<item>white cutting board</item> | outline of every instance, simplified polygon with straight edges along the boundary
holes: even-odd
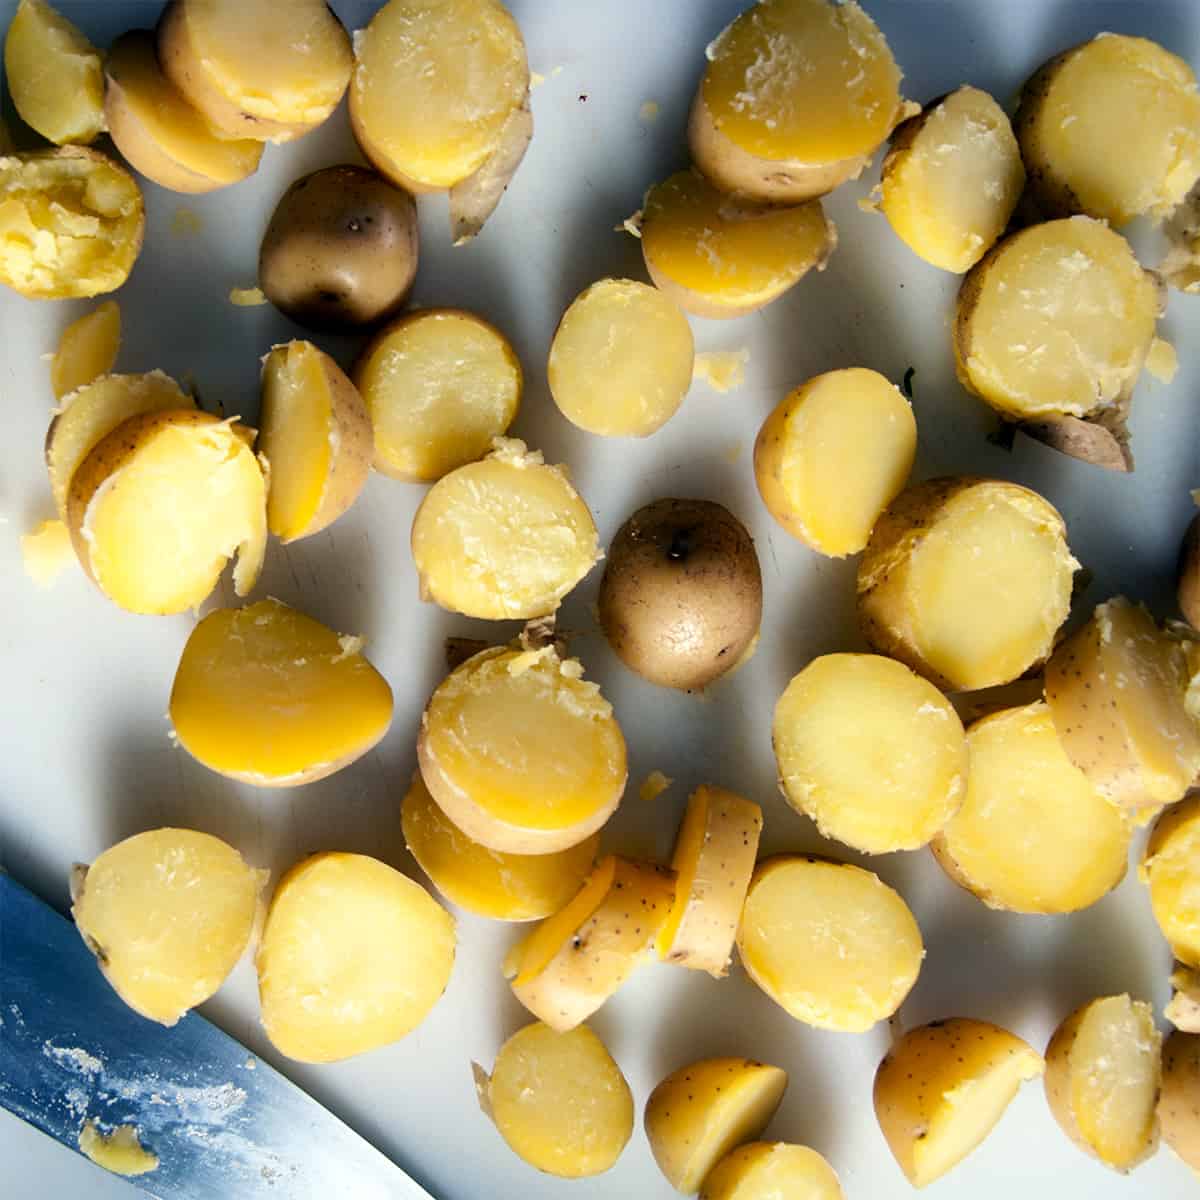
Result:
[[[772,705],[790,677],[817,653],[860,647],[852,609],[854,563],[819,558],[775,528],[755,494],[749,451],[761,420],[787,390],[815,372],[850,365],[872,366],[897,381],[913,366],[922,476],[969,470],[1016,480],[1043,491],[1065,513],[1075,554],[1095,573],[1089,605],[1120,589],[1170,612],[1173,560],[1199,478],[1200,300],[1173,296],[1163,330],[1180,348],[1181,370],[1171,387],[1143,383],[1132,415],[1138,471],[1127,479],[1083,466],[1022,439],[1010,454],[986,442],[994,421],[954,381],[947,325],[957,280],[916,260],[879,217],[858,210],[876,175],[845,186],[828,204],[842,242],[830,265],[764,312],[732,323],[694,321],[698,349],[748,348],[747,384],[725,396],[698,384],[673,422],[648,441],[601,440],[576,431],[553,409],[543,363],[557,318],[582,287],[604,274],[644,277],[637,241],[612,229],[638,207],[647,185],[685,163],[684,117],[710,40],[742,6],[738,0],[511,0],[543,84],[533,93],[537,135],[514,185],[478,242],[451,249],[443,200],[422,200],[422,261],[415,301],[473,307],[509,334],[527,370],[527,395],[514,432],[571,467],[607,541],[634,507],[663,495],[708,497],[725,503],[753,529],[764,571],[766,616],[760,651],[748,667],[703,699],[661,691],[631,676],[610,653],[591,616],[598,571],[564,605],[562,625],[580,634],[573,645],[613,703],[630,741],[631,794],[605,835],[608,848],[666,856],[687,791],[706,780],[740,790],[766,807],[765,851],[813,849],[820,837],[777,796],[768,730]],[[212,775],[171,745],[164,715],[171,678],[193,618],[143,618],[119,612],[74,571],[43,593],[23,576],[17,536],[52,511],[40,451],[52,401],[43,356],[85,304],[38,304],[0,295],[0,513],[0,860],[20,881],[65,907],[67,868],[131,833],[170,823],[219,834],[276,874],[310,850],[370,852],[421,878],[402,843],[398,806],[413,767],[417,717],[442,673],[444,636],[505,633],[419,603],[406,539],[422,489],[374,476],[356,507],[330,531],[286,550],[273,543],[258,595],[274,594],[345,632],[363,633],[397,697],[394,725],[379,749],[336,777],[292,792],[259,792]],[[245,962],[203,1013],[283,1070],[443,1198],[668,1198],[641,1129],[608,1175],[571,1184],[537,1174],[512,1154],[476,1107],[469,1060],[490,1064],[500,1042],[526,1019],[499,976],[500,958],[517,931],[464,914],[450,989],[421,1028],[401,1043],[337,1066],[311,1067],[281,1061],[259,1029],[253,971]],[[907,1025],[954,1014],[993,1019],[1043,1047],[1057,1021],[1086,998],[1125,990],[1163,1005],[1170,959],[1133,872],[1115,894],[1076,917],[1026,918],[993,913],[949,883],[925,851],[869,860],[915,909],[929,950],[923,973],[901,1014]],[[792,1084],[768,1135],[812,1144],[835,1164],[850,1200],[879,1200],[909,1193],[872,1117],[871,1083],[887,1030],[856,1036],[820,1032],[792,1021],[735,968],[727,981],[648,964],[592,1022],[624,1069],[640,1107],[658,1078],[688,1060],[714,1054],[752,1054],[788,1069]],[[302,172],[357,157],[343,109],[321,130],[289,148],[269,147],[256,178],[205,198],[179,197],[147,183],[147,247],[120,299],[126,327],[120,370],[167,369],[234,413],[254,418],[258,359],[271,344],[303,333],[269,308],[234,309],[228,289],[254,283],[259,238],[277,197]],[[1024,77],[1052,53],[1105,29],[1150,35],[1200,64],[1200,9],[1193,0],[869,0],[918,101],[971,81],[1008,102]],[[1167,1150],[1126,1179],[1088,1160],[1060,1134],[1037,1084],[1027,1087],[983,1147],[927,1193],[948,1200],[1179,1198],[1196,1194],[1195,1179]],[[127,1186],[7,1118],[0,1120],[0,1157],[7,1200],[131,1197]],[[158,4],[66,0],[61,6],[100,43],[156,17]],[[678,781],[659,801],[640,802],[636,783],[656,767]],[[375,4],[346,0],[334,4],[350,28],[363,24]],[[185,237],[171,229],[181,207],[200,215],[204,231]],[[345,364],[358,346],[352,338],[321,341]],[[15,0],[0,0],[0,23],[7,27]],[[639,116],[646,100],[660,105],[656,121]]]

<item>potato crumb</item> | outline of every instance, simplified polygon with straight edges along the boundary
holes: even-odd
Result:
[[[361,654],[366,644],[365,638],[355,635],[339,635],[338,642],[340,653],[331,661],[338,662]]]
[[[639,209],[620,224],[614,227],[614,232],[624,232],[640,240],[642,237],[642,229],[643,211]]]
[[[510,661],[507,666],[508,673],[513,677],[517,677],[525,673],[539,662],[554,653],[554,646],[550,644],[540,648],[527,650],[519,654]]]
[[[656,101],[648,100],[641,105],[639,112],[639,119],[646,123],[650,123],[654,121],[658,118],[660,111],[660,106]]]
[[[704,383],[721,393],[726,393],[742,385],[745,379],[745,367],[750,358],[748,348],[735,351],[702,352],[696,355],[693,370],[693,379]]]
[[[643,801],[649,802],[655,799],[668,789],[674,782],[672,778],[667,776],[662,771],[655,769],[642,782],[639,788],[639,798]]]
[[[174,213],[170,228],[172,234],[178,236],[190,236],[203,232],[204,224],[202,217],[194,211],[185,207],[179,207]]]
[[[1178,370],[1178,357],[1174,345],[1156,336],[1152,342],[1146,360],[1146,369],[1156,381],[1166,384],[1172,382]]]
[[[89,1159],[110,1172],[124,1176],[138,1176],[157,1170],[160,1160],[155,1154],[141,1146],[136,1127],[128,1124],[115,1127],[110,1134],[101,1133],[94,1118],[85,1122],[79,1134],[78,1143],[80,1151]]]
[[[530,76],[530,90],[535,89],[544,84],[547,80],[546,76],[536,71],[531,71]]]
[[[267,303],[267,298],[259,286],[245,288],[233,287],[229,293],[229,299],[232,304],[238,307],[253,307],[262,306]]]
[[[59,575],[68,567],[75,557],[67,526],[60,520],[52,519],[41,522],[31,533],[22,536],[20,540],[21,552],[26,573],[36,586],[43,588],[51,587]]]

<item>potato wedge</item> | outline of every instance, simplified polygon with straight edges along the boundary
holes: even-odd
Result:
[[[58,347],[50,365],[51,384],[56,400],[61,401],[69,394],[111,372],[119,350],[121,337],[121,312],[116,300],[108,300],[67,326],[61,335]]]
[[[1166,810],[1156,821],[1139,868],[1139,876],[1148,887],[1155,920],[1176,957],[1185,967],[1200,968],[1200,792],[1196,792]]]
[[[1162,1139],[1180,1159],[1195,1171],[1200,1171],[1200,1116],[1197,1111],[1197,1098],[1200,1094],[1200,1036],[1176,1031],[1166,1039],[1163,1048],[1161,1094],[1157,1107]]]
[[[752,1200],[756,1198],[776,1196],[783,1200],[845,1200],[837,1174],[822,1156],[808,1147],[779,1142],[752,1142],[741,1146],[724,1156],[706,1176],[700,1191],[700,1200]]]

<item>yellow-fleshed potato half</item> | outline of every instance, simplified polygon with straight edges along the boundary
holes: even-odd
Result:
[[[85,298],[113,292],[126,282],[142,248],[145,218],[142,192],[133,177],[113,160],[91,149],[69,146],[61,149],[0,157],[0,282],[29,299],[62,299]]]
[[[188,102],[163,73],[157,57],[153,32],[138,29],[122,36],[112,45],[105,63],[106,80],[105,113],[113,142],[124,158],[145,177],[174,192],[189,194],[206,193],[241,181],[256,172],[264,149],[261,142],[248,139],[229,140],[220,136]]]
[[[1178,960],[1186,967],[1200,968],[1200,791],[1165,811],[1156,821],[1138,873],[1148,887],[1155,920]]]
[[[759,805],[725,789],[704,785],[691,794],[676,840],[671,866],[676,875],[675,902],[656,940],[659,958],[690,969],[703,970],[717,978],[726,976],[745,898],[753,873],[764,816]]]
[[[1195,75],[1186,62],[1149,39],[1104,33],[1051,59],[1024,85],[1015,124],[1035,200],[1047,217],[1084,213],[1119,226],[1142,214],[1161,220],[1183,201],[1200,175],[1200,102]]]
[[[861,1033],[894,1014],[916,981],[925,952],[919,928],[905,901],[871,872],[855,866],[808,857],[786,855],[765,860],[756,871],[747,896],[737,940],[740,958],[752,980],[794,1018],[819,1028]]]
[[[874,524],[907,483],[916,453],[917,429],[911,405],[898,388],[879,373],[860,367],[822,373],[792,391],[770,414],[759,431],[754,450],[754,471],[758,490],[770,514],[787,532],[818,552],[835,558],[857,553],[865,548]]]
[[[653,864],[607,855],[594,869],[579,892],[564,908],[541,923],[509,951],[502,968],[515,996],[531,1013],[556,1031],[569,1031],[585,1021],[611,997],[649,953],[673,903],[675,884],[673,872]]]
[[[1121,995],[1097,999],[1086,1003],[1059,1026],[1046,1050],[1045,1089],[1050,1110],[1062,1129],[1079,1148],[1116,1170],[1127,1171],[1150,1156],[1158,1147],[1159,1132],[1156,1111],[1162,1073],[1161,1040],[1150,1004]]]
[[[634,1100],[624,1076],[599,1037],[585,1025],[561,1033],[537,1021],[516,1032],[500,1049],[490,1078],[477,1067],[476,1072],[481,1102],[513,1152],[536,1169],[561,1178],[575,1179],[601,1174],[615,1164],[633,1132]]]
[[[767,1197],[777,1197],[781,1200],[845,1200],[837,1174],[821,1155],[806,1146],[777,1142],[751,1142],[728,1153],[707,1175],[700,1190],[700,1200],[762,1200]]]
[[[1176,969],[1171,973],[1170,982],[1173,992],[1172,997],[1164,1009],[1164,1016],[1179,1030],[1186,1033],[1200,1034],[1200,970],[1176,964]]]
[[[433,799],[418,771],[402,803],[402,829],[408,849],[439,892],[450,902],[470,912],[495,920],[519,922],[544,919],[563,908],[579,891],[594,864],[599,843],[598,833],[561,852],[529,855],[500,853],[477,843],[457,828]]]
[[[24,123],[55,144],[90,144],[104,129],[104,83],[101,54],[74,25],[43,0],[20,0],[5,39],[4,54],[5,76],[14,106]]]
[[[735,1147],[761,1135],[781,1103],[789,1079],[784,1069],[747,1059],[729,1057],[702,1060],[681,1068],[661,1080],[647,1101],[644,1117],[646,1133],[657,1164],[674,1189],[685,1195],[697,1193],[713,1168]]]
[[[347,89],[353,64],[349,35],[323,0],[287,0],[286,15],[275,0],[172,0],[159,24],[157,52],[165,73],[184,98],[216,130],[231,138],[287,143],[323,123],[333,112]]]
[[[595,683],[583,679],[583,668],[577,659],[561,659],[552,645],[536,650],[498,647],[476,654],[454,670],[437,688],[422,718],[418,742],[420,769],[431,794],[452,822],[476,843],[505,854],[547,854],[565,850],[593,836],[616,810],[626,783],[626,746],[611,707]]]
[[[78,930],[99,963],[101,971],[126,1004],[146,1018],[169,1026],[214,994],[241,957],[250,940],[267,874],[246,864],[236,850],[216,837],[196,831],[164,828],[132,836],[104,851],[89,867],[77,867],[72,878],[73,916]]]
[[[648,273],[658,288],[687,312],[713,319],[734,318],[752,313],[777,299],[813,269],[822,271],[837,245],[837,229],[826,217],[818,200],[787,207],[770,207],[728,197],[695,170],[683,170],[648,190],[641,223],[642,250]]]
[[[869,854],[915,849],[928,843],[958,811],[966,785],[968,756],[963,727],[952,705],[933,685],[899,662],[875,654],[833,654],[819,657],[793,678],[775,707],[772,736],[782,792],[793,809],[810,817],[825,835]]]
[[[1020,421],[1066,416],[1085,417],[1108,411],[1130,398],[1154,339],[1162,302],[1154,278],[1140,265],[1129,243],[1103,223],[1085,216],[1033,225],[1001,241],[965,278],[958,296],[954,333],[957,373],[964,387],[1004,416]]]
[[[873,649],[901,660],[946,691],[970,691],[1010,682],[1050,656],[1057,632],[1069,614],[1074,572],[1079,568],[1067,544],[1065,522],[1054,506],[1036,492],[1013,483],[970,477],[949,477],[926,481],[905,489],[877,523],[857,570],[858,613],[864,636]]]
[[[365,348],[352,375],[366,402],[374,437],[374,467],[384,474],[408,483],[435,482],[450,472],[484,457],[517,417],[523,390],[523,370],[512,346],[500,331],[478,315],[459,309],[426,309],[405,316],[384,328]]]
[[[880,30],[855,0],[833,6],[825,0],[758,0],[732,22],[708,48],[708,63],[691,111],[688,133],[691,156],[699,168],[723,190],[773,203],[790,203],[822,195],[858,176],[907,110],[899,91],[901,73]]]
[[[1042,1056],[1019,1037],[988,1022],[966,1018],[950,1018],[910,1030],[901,1037],[877,1069],[874,1086],[874,1106],[880,1128],[904,1175],[914,1187],[922,1188],[944,1175],[980,1144],[996,1125],[1023,1082],[1042,1076],[1045,1066]]]
[[[66,327],[50,365],[51,384],[56,400],[61,401],[69,394],[111,372],[118,354],[121,340],[121,312],[116,300],[108,300]]]
[[[935,857],[948,875],[990,907],[1015,912],[1049,914],[1071,912],[1092,905],[1120,883],[1125,874],[1132,829],[1124,815],[1106,800],[1064,752],[1046,703],[1003,710],[973,723],[967,734],[970,762],[963,805],[931,844]]]
[[[361,757],[378,743],[390,725],[394,700],[388,684],[362,654],[362,638],[342,636],[277,600],[267,599],[241,609],[217,609],[198,623],[187,640],[174,680],[168,711],[179,743],[197,760],[218,773],[260,787],[293,787],[327,777]]]
[[[332,359],[308,341],[294,341],[273,348],[263,361],[259,449],[269,465],[268,529],[285,544],[317,533],[328,527],[351,507],[367,482],[372,458],[372,430],[365,403],[358,390]]]
[[[263,1027],[274,1048],[290,1059],[314,1063],[334,1062],[402,1039],[423,1021],[447,987],[456,955],[455,921],[421,886],[377,859],[357,854],[325,852],[300,861],[283,876],[270,903],[256,959]]]
[[[934,103],[899,127],[882,167],[880,208],[899,238],[922,259],[946,271],[962,274],[976,264],[1005,231],[1025,185],[1025,176],[1020,151],[1007,114],[988,93],[966,85]]]
[[[589,509],[571,483],[565,466],[547,466],[540,452],[531,452],[520,440],[496,438],[493,452],[486,459],[457,468],[434,484],[419,507],[412,526],[411,547],[422,596],[448,610],[483,619],[531,619],[554,614],[563,599],[600,559],[597,529]]]
[[[1046,698],[1059,737],[1069,758],[1111,803],[1137,814],[1181,800],[1200,772],[1200,727],[1187,709],[1186,700],[1191,674],[1184,645],[1159,628],[1146,610],[1119,596],[1098,606],[1087,624],[1059,645],[1045,667]]]
[[[227,563],[236,556],[233,581],[236,594],[245,596],[257,581],[266,547],[266,486],[261,467],[238,425],[194,409],[144,412],[123,422],[94,446],[70,479],[66,518],[79,560],[100,590],[121,607],[136,613],[166,615],[197,608],[212,593]]]
[[[1200,1114],[1197,1107],[1197,1097],[1200,1093],[1200,1036],[1182,1032],[1174,1032],[1166,1040],[1163,1047],[1161,1093],[1157,1108],[1162,1139],[1180,1159],[1195,1171],[1200,1171]]]
[[[569,305],[556,331],[549,354],[548,379],[553,399],[562,414],[577,427],[597,435],[645,437],[657,431],[675,414],[691,386],[695,353],[692,330],[676,303],[658,289],[636,281],[608,278],[591,285]]]

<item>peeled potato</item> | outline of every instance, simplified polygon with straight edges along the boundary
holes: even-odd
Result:
[[[1197,1097],[1200,1092],[1200,1036],[1175,1031],[1166,1039],[1163,1049],[1161,1094],[1157,1108],[1162,1138],[1182,1161],[1195,1171],[1200,1171],[1200,1114],[1197,1107]]]
[[[78,867],[72,880],[73,916],[82,937],[97,958],[101,971],[126,1003],[144,1017],[169,1026],[214,994],[243,954],[250,939],[267,873],[249,867],[234,849],[219,839],[197,831],[164,828],[135,835],[106,850],[88,867]]]
[[[1194,794],[1167,810],[1156,821],[1139,870],[1140,877],[1148,885],[1152,909],[1157,923],[1177,959],[1186,967],[1200,967],[1200,792]]]
[[[701,1200],[764,1200],[770,1196],[781,1200],[845,1200],[837,1174],[822,1156],[808,1147],[783,1143],[753,1142],[741,1146],[726,1155],[705,1177],[700,1193]]]
[[[121,335],[121,314],[117,301],[109,300],[70,324],[63,332],[50,367],[51,384],[56,399],[60,401],[69,394],[111,372],[119,350]]]

